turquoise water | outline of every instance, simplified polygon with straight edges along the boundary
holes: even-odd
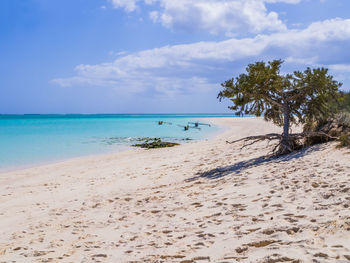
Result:
[[[185,131],[179,125],[187,125],[188,122],[195,122],[207,117],[213,118],[224,117],[228,117],[233,115],[204,115],[199,115],[0,115],[0,170],[5,170],[13,168],[30,166],[37,164],[67,159],[67,158],[119,151],[126,146],[133,144],[137,138],[144,137],[159,137],[171,141],[176,141],[182,143],[186,143],[186,139],[197,140],[208,138],[212,134],[218,131],[217,127],[200,126],[200,130],[196,129],[192,129]],[[159,126],[157,122],[160,121],[172,122],[172,126],[167,124]]]

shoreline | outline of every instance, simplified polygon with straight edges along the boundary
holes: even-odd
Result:
[[[315,260],[323,262],[346,262],[350,256],[350,227],[349,192],[350,168],[348,150],[335,148],[334,143],[313,146],[297,153],[276,159],[263,158],[273,146],[263,142],[241,149],[242,144],[229,145],[225,142],[242,137],[271,132],[279,132],[280,128],[257,118],[232,118],[227,119],[215,119],[217,125],[228,125],[229,129],[212,139],[185,144],[177,147],[149,150],[137,149],[112,155],[85,157],[60,163],[7,173],[0,176],[0,261],[39,262],[217,262],[311,262]]]
[[[31,169],[58,164],[61,164],[65,162],[73,161],[78,159],[91,158],[98,158],[104,156],[113,155],[127,151],[130,151],[134,149],[125,145],[120,145],[122,149],[114,150],[110,152],[106,153],[94,154],[90,154],[81,156],[69,157],[60,159],[36,162],[31,164],[19,165],[9,167],[1,169],[0,170],[0,179],[2,174],[25,170]]]
[[[0,175],[7,173],[24,170],[31,169],[44,166],[48,166],[76,160],[88,158],[101,158],[115,155],[120,153],[132,151],[136,148],[129,145],[118,145],[115,149],[108,151],[110,152],[92,154],[84,155],[80,156],[70,157],[60,159],[44,161],[37,162],[30,164],[21,165],[17,165],[0,169]],[[207,138],[191,141],[184,144],[214,139],[226,130],[228,127],[224,125],[218,125],[214,124],[215,126],[219,127],[218,131],[214,132]],[[209,122],[215,123],[215,119],[219,118],[201,118],[198,120],[205,120]],[[230,117],[218,117],[221,119],[230,119]],[[242,117],[245,118],[254,118],[252,117]]]

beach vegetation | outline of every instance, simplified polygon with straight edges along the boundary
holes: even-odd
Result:
[[[327,119],[326,118],[310,121],[306,123],[303,128],[305,133],[312,132],[322,132],[332,137],[322,136],[309,136],[305,141],[307,145],[310,145],[318,143],[326,142],[333,138],[337,138],[340,142],[338,146],[341,147],[350,147],[350,93],[340,92],[339,99],[335,104],[333,100],[330,102],[333,112],[337,112],[333,116]]]
[[[346,133],[348,134],[342,134],[344,135],[340,136],[339,140],[340,142],[338,146],[339,148],[344,147],[350,147],[350,133]]]
[[[347,138],[350,138],[350,112],[340,112],[332,117],[326,120],[322,120],[306,123],[303,128],[304,128],[304,133],[312,133],[310,134],[317,133],[314,135],[308,136],[305,140],[305,145],[311,145],[326,142],[330,140],[337,139],[340,141],[340,146],[350,146],[348,142]],[[325,135],[320,135],[320,133]]]
[[[250,114],[258,116],[263,116],[266,121],[271,121],[275,124],[283,128],[282,134],[270,134],[258,136],[247,137],[231,143],[242,141],[250,141],[253,143],[262,140],[277,140],[279,141],[273,151],[277,155],[281,155],[289,153],[301,148],[308,142],[308,137],[325,137],[331,139],[335,139],[326,133],[311,129],[304,129],[303,133],[291,134],[291,125],[308,125],[316,123],[316,126],[322,122],[336,115],[337,109],[334,105],[339,105],[339,99],[341,94],[339,90],[342,84],[337,81],[328,73],[328,69],[324,68],[307,69],[303,71],[295,71],[290,74],[282,74],[280,70],[283,63],[283,60],[275,60],[267,63],[263,62],[258,62],[248,65],[246,72],[235,78],[230,79],[222,83],[223,90],[217,95],[220,100],[225,98],[230,99],[234,104],[228,108],[234,111],[237,115]]]
[[[350,92],[340,92],[340,95],[339,102],[335,105],[334,106],[338,112],[346,112],[350,113]]]

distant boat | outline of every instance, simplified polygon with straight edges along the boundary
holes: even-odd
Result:
[[[191,128],[197,129],[200,130],[200,128],[198,127],[187,125],[183,126],[185,125],[178,125],[178,126],[183,128],[185,132],[186,131],[187,131]]]
[[[210,124],[195,122],[188,122],[188,124],[194,124],[195,127],[199,127],[199,125],[203,125],[211,127],[211,125]]]

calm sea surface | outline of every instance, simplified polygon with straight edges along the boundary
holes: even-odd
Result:
[[[208,118],[233,117],[233,115],[177,115],[172,115],[0,115],[0,171],[21,167],[67,159],[67,158],[120,151],[135,142],[137,138],[146,137],[159,137],[171,141],[176,141],[182,143],[186,143],[188,139],[195,140],[201,140],[209,137],[219,130],[217,127],[200,126],[200,130],[196,129],[192,129],[185,131],[178,125],[186,125],[190,122],[201,121],[201,118]],[[170,122],[172,124],[158,125],[158,121]]]

